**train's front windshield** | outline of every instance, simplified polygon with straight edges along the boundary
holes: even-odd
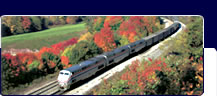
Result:
[[[62,75],[65,73],[61,72],[59,73]]]
[[[62,71],[59,73],[58,80],[60,82],[68,82],[68,78],[69,79],[71,75],[70,72],[66,71]]]

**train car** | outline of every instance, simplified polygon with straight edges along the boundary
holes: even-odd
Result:
[[[155,33],[157,35],[158,41],[163,40],[163,31],[160,31]]]
[[[171,34],[175,33],[180,27],[178,26],[181,25],[177,22],[176,22],[170,26]]]
[[[142,38],[145,40],[146,44],[146,46],[149,46],[153,44],[155,42],[153,40],[155,35],[151,35],[147,37]]]
[[[143,39],[136,41],[137,45],[135,49],[136,53],[137,52],[144,48],[145,46],[146,48],[146,41]]]
[[[151,34],[153,35],[153,43],[155,43],[159,41],[158,38],[158,34],[156,33]]]
[[[164,33],[164,38],[167,38],[169,35],[169,31],[171,31],[167,28],[167,30],[166,28],[164,32],[163,35]]]
[[[126,57],[129,56],[130,52],[130,50],[128,46],[124,46],[119,48],[118,48],[112,51],[115,55],[114,56],[114,62],[117,63],[122,60]]]
[[[114,64],[115,62],[114,63],[115,53],[112,51],[108,52],[106,52],[100,55],[107,57],[105,58],[107,58],[107,63],[108,61],[107,66]]]
[[[146,43],[144,39],[143,39],[136,41],[130,44],[127,45],[130,46],[131,50],[131,53],[133,53],[137,52],[143,48],[146,47]]]

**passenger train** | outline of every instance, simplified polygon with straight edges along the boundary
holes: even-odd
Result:
[[[95,74],[96,72],[101,70],[108,66],[118,62],[122,60],[132,54],[139,51],[144,48],[152,45],[155,43],[164,39],[170,35],[174,33],[180,28],[181,28],[181,24],[177,22],[174,22],[172,25],[158,32],[154,33],[147,37],[142,38],[142,39],[129,44],[113,50],[109,52],[106,52],[102,54],[85,61],[81,62],[81,63],[65,69],[60,71],[57,79],[59,84],[59,90],[65,91],[65,90],[69,89],[71,85],[78,81],[83,80]]]

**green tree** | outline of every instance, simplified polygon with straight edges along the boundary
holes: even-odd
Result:
[[[42,24],[41,20],[39,16],[31,16],[32,23],[31,28],[32,31],[37,31],[42,30]]]
[[[67,52],[64,51],[65,55],[64,53],[63,55],[68,57],[70,61],[71,64],[77,64],[82,61],[87,60],[87,59],[95,56],[103,52],[102,51],[102,50],[96,46],[96,44],[92,41],[88,41],[82,40],[84,41],[81,41],[74,46],[75,45],[69,46],[69,47],[65,49]]]

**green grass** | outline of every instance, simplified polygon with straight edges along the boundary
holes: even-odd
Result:
[[[52,28],[45,30],[42,31],[25,34],[11,36],[5,37],[2,38],[2,50],[7,50],[12,48],[19,49],[27,48],[30,49],[39,49],[44,46],[49,46],[56,43],[66,40],[67,40],[74,37],[79,37],[84,31],[85,33],[85,23],[80,23],[82,24],[70,25],[61,26],[53,28]]]

